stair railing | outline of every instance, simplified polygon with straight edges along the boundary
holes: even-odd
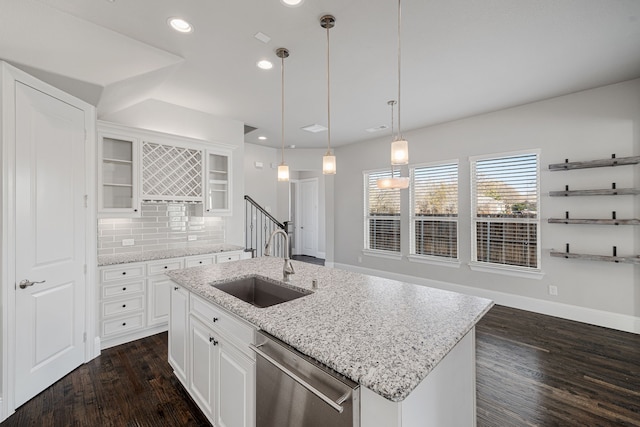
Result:
[[[276,219],[253,199],[249,196],[245,194],[245,250],[250,250],[252,253],[252,257],[260,257],[264,256],[265,247],[271,234],[277,229],[281,229],[287,232],[285,225]],[[284,257],[284,239],[277,237],[272,244],[272,251],[271,256]]]

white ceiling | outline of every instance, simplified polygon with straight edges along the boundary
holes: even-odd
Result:
[[[319,17],[329,12],[337,18],[331,34],[332,116],[332,145],[341,145],[384,135],[390,131],[371,134],[364,129],[391,124],[387,100],[397,98],[396,49],[396,0],[307,0],[297,8],[285,7],[277,0],[0,0],[0,58],[61,79],[69,79],[67,90],[96,102],[100,118],[152,98],[219,116],[239,120],[259,129],[246,135],[246,141],[275,146],[280,146],[280,67],[274,49],[286,46],[292,55],[286,60],[286,143],[302,148],[326,146],[326,133],[310,134],[299,129],[313,123],[326,125],[326,31],[320,27]],[[412,129],[640,77],[640,0],[403,0],[402,130]],[[165,23],[170,16],[182,16],[195,26],[193,34],[177,34]],[[258,69],[254,64],[265,57],[277,64],[270,72]],[[267,45],[252,37],[258,30],[272,37]],[[266,142],[258,142],[259,134],[269,137]]]

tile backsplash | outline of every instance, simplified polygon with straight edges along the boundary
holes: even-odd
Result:
[[[225,242],[225,221],[219,217],[210,217],[196,216],[196,205],[179,203],[142,203],[140,218],[102,218],[98,220],[98,255],[103,255],[183,248],[191,246],[199,246],[209,244],[219,244]],[[121,243],[126,239],[134,239],[133,246],[125,246]]]

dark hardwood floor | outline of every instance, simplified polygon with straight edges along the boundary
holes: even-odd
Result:
[[[504,307],[495,306],[477,326],[477,398],[479,427],[534,426],[640,426],[640,336]],[[163,333],[103,351],[100,357],[80,367],[18,409],[1,427],[27,426],[209,426],[208,422],[175,378],[167,362],[167,334]]]
[[[477,325],[477,402],[478,426],[640,426],[640,335],[632,334],[504,307],[496,306]]]
[[[324,266],[325,264],[325,259],[313,257],[314,256],[300,255],[292,255],[291,259],[308,263],[317,265],[321,265]]]

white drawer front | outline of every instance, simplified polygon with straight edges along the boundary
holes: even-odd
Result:
[[[249,344],[254,342],[254,328],[231,314],[219,308],[215,305],[191,293],[190,300],[191,313],[199,317],[208,326],[216,330],[221,332],[235,344],[238,348],[254,359],[254,354],[248,347]]]
[[[139,280],[141,281],[130,282],[112,285],[102,285],[102,298],[108,298],[112,297],[125,296],[136,293],[144,291],[144,280]]]
[[[216,262],[218,263],[222,263],[240,260],[240,253],[234,253],[230,254],[220,254],[216,256]]]
[[[132,330],[141,329],[144,325],[144,313],[140,313],[133,315],[129,316],[118,319],[103,321],[102,324],[102,336],[106,338],[111,335],[115,335],[132,331]]]
[[[105,268],[101,269],[101,282],[106,283],[118,280],[130,279],[135,278],[140,278],[145,276],[145,264],[137,264],[135,265],[121,265],[123,266]]]
[[[183,260],[181,259],[179,260],[168,260],[159,262],[149,263],[148,265],[149,275],[160,274],[164,273],[164,272],[183,268]]]
[[[115,301],[102,302],[102,309],[103,317],[113,316],[139,310],[144,308],[144,297],[145,296],[141,295],[136,297]]]
[[[205,265],[210,265],[215,263],[215,256],[210,256],[210,257],[191,259],[186,259],[186,268]]]

